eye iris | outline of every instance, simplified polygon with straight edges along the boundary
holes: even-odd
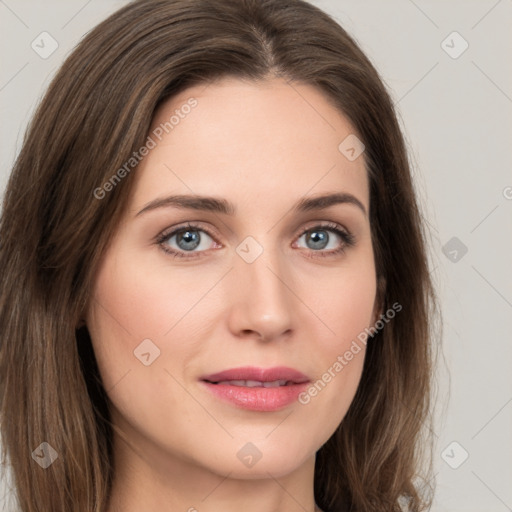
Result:
[[[181,232],[176,235],[177,239],[177,243],[179,247],[183,250],[191,250],[196,248],[200,243],[200,236],[198,232],[190,230],[185,231]],[[185,245],[179,243],[184,241]]]
[[[323,249],[327,245],[329,238],[328,234],[323,230],[314,230],[306,234],[306,238],[307,242],[312,241],[313,245],[312,249]]]

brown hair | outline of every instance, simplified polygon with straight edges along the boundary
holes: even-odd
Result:
[[[192,85],[230,76],[255,81],[278,77],[315,86],[349,119],[366,147],[364,157],[370,184],[370,221],[381,296],[382,312],[398,301],[403,309],[369,340],[359,389],[342,424],[317,453],[314,486],[316,503],[326,511],[398,511],[400,500],[406,500],[410,511],[426,510],[431,500],[418,489],[423,449],[429,446],[424,427],[431,418],[432,319],[436,311],[436,300],[429,274],[424,230],[413,188],[405,145],[389,95],[373,65],[343,28],[321,10],[301,0],[142,0],[129,3],[92,30],[69,56],[53,80],[30,125],[6,190],[0,226],[0,268],[3,276],[0,297],[0,383],[3,460],[10,463],[21,511],[105,512],[112,480],[112,434],[108,396],[103,388],[86,327],[76,328],[86,306],[99,261],[118,224],[133,185],[131,172],[100,200],[94,194],[145,142],[155,110],[161,102]],[[45,440],[58,452],[59,458],[43,472],[30,455]]]

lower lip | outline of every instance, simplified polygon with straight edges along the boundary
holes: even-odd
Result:
[[[242,386],[213,384],[205,381],[201,382],[215,395],[219,398],[231,403],[240,408],[256,411],[263,411],[267,412],[276,411],[289,405],[298,399],[298,395],[307,388],[308,383],[295,384],[270,388],[260,387],[246,387]]]

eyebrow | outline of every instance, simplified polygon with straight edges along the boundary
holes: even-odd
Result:
[[[218,213],[233,216],[236,212],[236,207],[231,203],[224,199],[210,196],[190,195],[173,195],[156,199],[146,204],[135,216],[138,216],[149,211],[161,208],[171,207]],[[292,209],[298,213],[326,209],[337,204],[348,204],[353,205],[360,209],[366,217],[367,213],[365,208],[361,201],[351,194],[347,193],[333,193],[312,197],[305,197],[300,199]]]

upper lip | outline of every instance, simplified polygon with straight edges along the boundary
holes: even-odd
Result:
[[[301,383],[308,382],[309,378],[299,371],[292,368],[282,366],[269,368],[262,368],[248,366],[230,369],[202,377],[201,380],[215,383],[216,382],[235,380],[249,380],[261,382],[271,382],[279,380],[283,380],[290,381],[294,383]]]

